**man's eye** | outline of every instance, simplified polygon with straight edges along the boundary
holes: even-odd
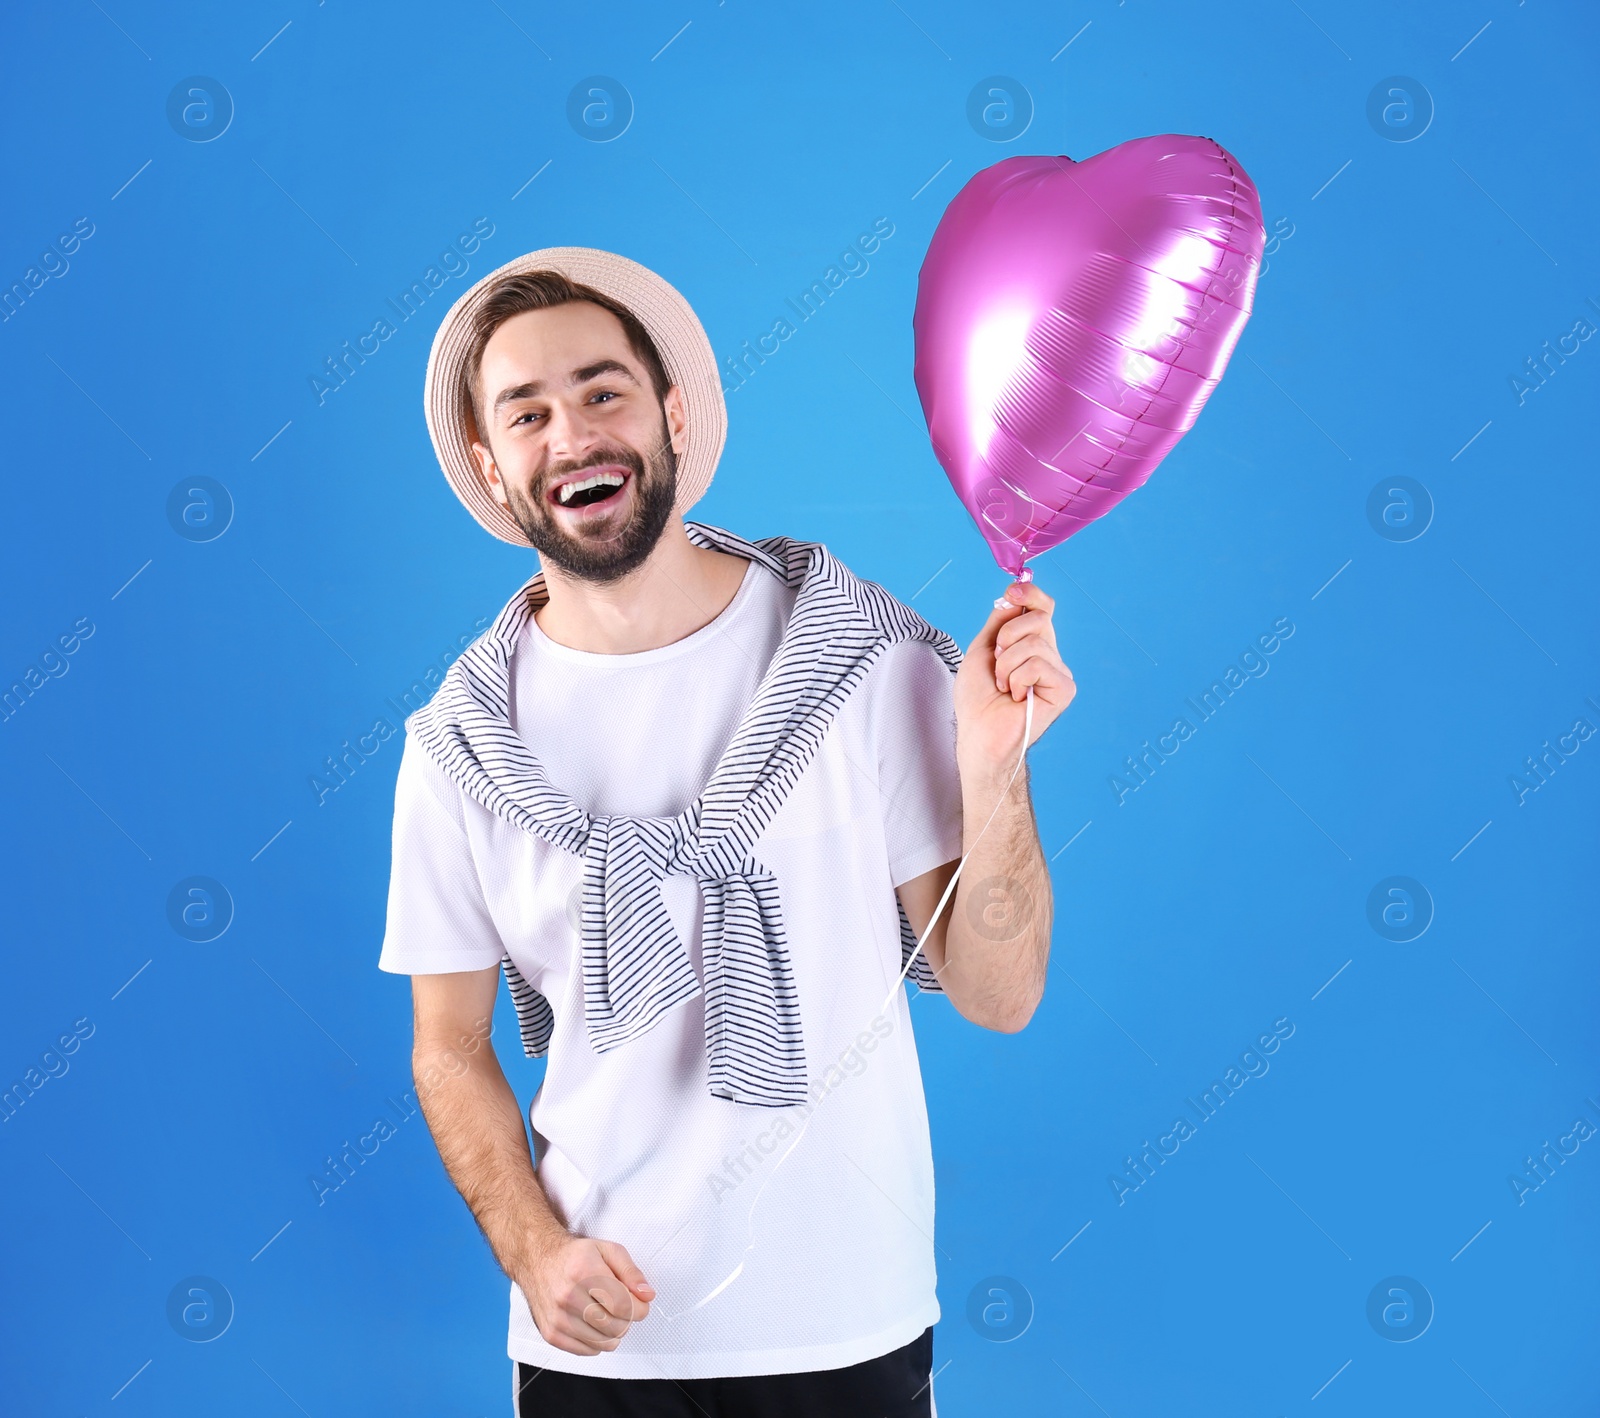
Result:
[[[591,397],[596,398],[604,397],[609,399],[613,399],[617,397],[615,391],[603,390],[599,390]]]
[[[515,427],[525,420],[536,416],[536,411],[528,411],[513,418],[511,426]]]

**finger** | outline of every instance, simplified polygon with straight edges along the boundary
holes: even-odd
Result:
[[[611,1352],[619,1347],[621,1337],[612,1337],[601,1333],[580,1318],[564,1312],[552,1327],[553,1338],[549,1341],[559,1347],[573,1353],[591,1357],[603,1352]]]
[[[1004,592],[1004,599],[1012,604],[1029,609],[1039,610],[1047,614],[1054,610],[1055,600],[1035,582],[1014,581]]]
[[[1075,692],[1075,683],[1058,663],[1042,655],[1029,655],[1009,671],[1003,691],[1019,702],[1026,698],[1028,688],[1032,685],[1049,703],[1063,705]]]
[[[997,652],[1003,650],[1025,636],[1030,635],[1042,635],[1053,647],[1056,642],[1056,634],[1053,620],[1048,612],[1029,609],[1002,622],[997,632],[996,641]]]
[[[1006,621],[1021,614],[1021,608],[1005,600],[997,602],[975,638],[968,653],[993,653],[1000,628]]]
[[[612,1314],[599,1300],[591,1298],[577,1313],[577,1318],[589,1329],[611,1340],[619,1341],[628,1332],[630,1321]]]
[[[597,1243],[601,1255],[613,1273],[629,1292],[644,1302],[654,1298],[656,1293],[640,1269],[623,1246],[614,1242],[602,1241]]]
[[[570,1286],[562,1296],[555,1317],[555,1325],[569,1339],[597,1350],[609,1351],[615,1349],[630,1326],[626,1317],[619,1318],[597,1297],[605,1293],[605,1286],[612,1286],[625,1298],[625,1294],[612,1276],[591,1277]]]
[[[608,1270],[584,1278],[576,1287],[577,1311],[588,1324],[608,1335],[619,1337],[625,1332],[628,1325],[636,1316],[635,1310],[643,1301],[636,1301],[619,1279]]]
[[[965,658],[972,663],[975,670],[986,675],[995,675],[999,656],[1001,652],[997,639],[997,633],[1007,618],[1021,615],[1021,611],[1013,609],[1009,611],[997,611],[968,651]]]
[[[1046,660],[1056,664],[1064,675],[1070,677],[1071,673],[1062,660],[1058,648],[1051,637],[1036,631],[998,648],[996,655],[996,671],[1010,669],[1032,655],[1042,655]]]
[[[541,1337],[549,1344],[566,1352],[585,1357],[592,1357],[607,1349],[616,1347],[618,1341],[602,1336],[580,1321],[575,1322],[570,1314],[560,1309],[546,1322],[538,1326]]]
[[[1017,703],[1025,700],[1030,686],[1035,689],[1037,697],[1059,710],[1067,707],[1075,696],[1076,686],[1069,673],[1064,676],[1060,673],[1061,667],[1042,657],[1034,656],[1025,661],[1012,672],[1009,678],[1007,691]]]
[[[1041,634],[1033,633],[997,650],[995,665],[997,685],[1004,690],[1007,676],[1019,665],[1032,656],[1038,655],[1053,660],[1060,660],[1054,645]]]

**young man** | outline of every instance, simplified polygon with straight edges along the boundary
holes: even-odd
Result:
[[[932,1158],[903,972],[988,1029],[1021,1030],[1043,993],[1053,907],[1020,759],[1029,685],[1035,739],[1069,703],[1075,686],[1056,649],[1051,599],[1033,584],[1013,584],[967,651],[816,544],[775,536],[756,542],[682,516],[708,485],[727,432],[717,367],[703,328],[677,290],[636,262],[588,248],[548,248],[485,276],[447,315],[429,358],[426,404],[435,449],[454,490],[487,531],[540,552],[541,566],[411,721],[397,788],[388,923],[380,967],[413,976],[416,1088],[440,1155],[512,1285],[508,1347],[519,1414],[930,1415],[935,1290]],[[487,1033],[503,968],[527,1053],[549,1057],[530,1112],[534,1150]],[[969,853],[945,910],[933,916],[964,852]]]

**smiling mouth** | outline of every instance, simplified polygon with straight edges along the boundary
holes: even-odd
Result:
[[[617,503],[621,498],[632,476],[631,471],[615,464],[589,470],[577,477],[568,479],[547,493],[547,501],[556,507],[569,510],[586,510],[597,509]]]

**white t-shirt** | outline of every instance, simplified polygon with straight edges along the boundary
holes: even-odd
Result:
[[[571,1231],[624,1245],[658,1293],[649,1318],[634,1325],[614,1352],[585,1358],[552,1347],[540,1337],[520,1288],[512,1283],[508,1355],[534,1366],[602,1376],[691,1378],[807,1371],[852,1365],[902,1347],[936,1321],[933,1165],[921,1078],[905,988],[879,1013],[903,965],[895,887],[961,855],[962,821],[951,672],[930,643],[906,640],[886,650],[840,709],[815,756],[751,851],[776,877],[801,1013],[808,1078],[834,1084],[818,1103],[779,1109],[735,1104],[709,1094],[702,996],[689,999],[635,1041],[596,1055],[586,1033],[579,930],[583,860],[495,816],[466,795],[408,739],[398,777],[387,929],[379,968],[398,973],[440,973],[493,967],[506,953],[555,1013],[546,1073],[530,1110],[538,1177]],[[733,600],[714,621],[675,643],[630,655],[582,652],[551,641],[530,617],[513,653],[511,723],[557,786],[592,815],[677,816],[700,794],[744,714],[783,635],[798,592],[752,561]],[[691,877],[667,876],[661,890],[674,927],[701,975],[699,886]]]

